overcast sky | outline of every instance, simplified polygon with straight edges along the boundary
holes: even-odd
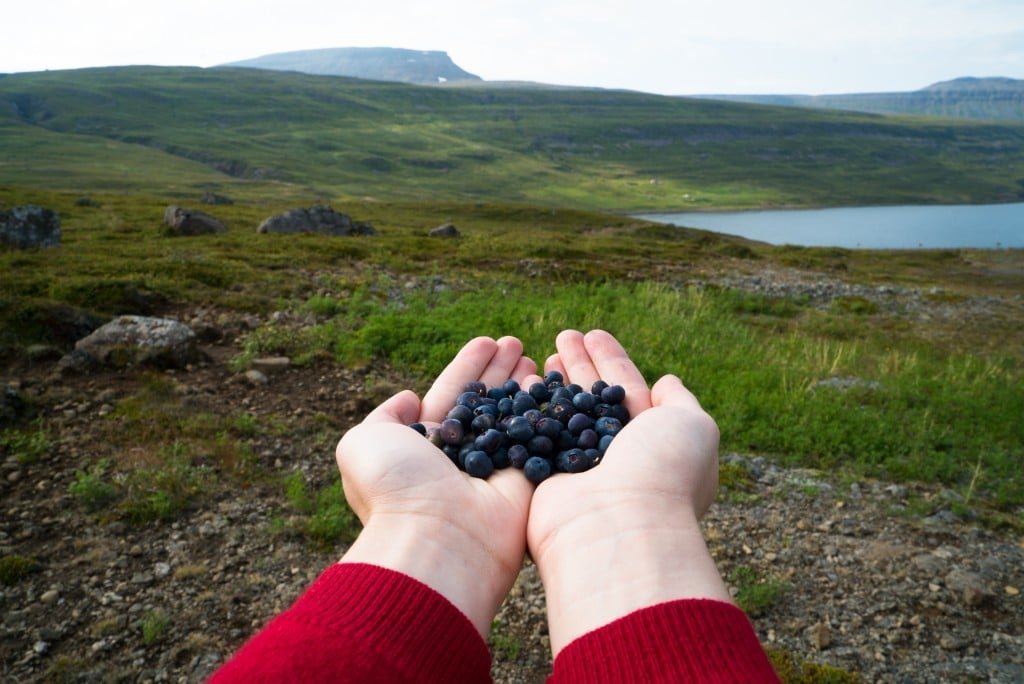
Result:
[[[209,66],[276,52],[332,47],[378,46],[447,51],[459,66],[488,80],[527,80],[563,84],[624,88],[669,94],[728,93],[822,93],[914,90],[934,82],[967,75],[1024,78],[1024,0],[520,0],[511,3],[486,0],[287,0],[177,0],[153,3],[137,0],[19,0],[6,3],[2,13],[5,29],[0,44],[0,73],[130,64]]]

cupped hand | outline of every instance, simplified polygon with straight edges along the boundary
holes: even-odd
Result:
[[[599,329],[585,334],[567,330],[556,338],[557,353],[546,361],[546,370],[559,370],[568,381],[588,388],[598,378],[625,387],[627,407],[632,419],[614,440],[598,466],[582,474],[557,474],[538,485],[531,506],[527,530],[529,548],[546,588],[552,647],[556,654],[569,640],[640,608],[676,598],[700,597],[726,600],[730,598],[705,547],[698,522],[712,502],[717,488],[717,454],[719,435],[716,424],[676,376],[664,376],[651,389],[616,338]]]
[[[444,453],[407,425],[416,422],[434,426],[443,419],[468,381],[480,381],[491,387],[511,378],[522,380],[536,372],[536,364],[523,355],[520,341],[508,336],[496,341],[482,336],[467,343],[435,381],[421,401],[413,391],[403,391],[383,403],[360,424],[347,432],[338,444],[336,456],[346,497],[365,528],[340,562],[363,562],[387,567],[412,576],[440,592],[468,616],[482,635],[486,635],[495,612],[516,578],[525,554],[525,529],[533,486],[519,472],[499,470],[486,480],[471,477],[457,469]]]

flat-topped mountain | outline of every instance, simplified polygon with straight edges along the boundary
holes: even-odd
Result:
[[[939,82],[918,90],[909,92],[835,94],[814,96],[806,95],[703,95],[699,97],[760,104],[848,110],[882,114],[914,115],[959,118],[1017,121],[1024,121],[1024,80],[999,77],[983,78],[963,77],[947,81]]]
[[[481,81],[480,77],[465,71],[454,63],[446,52],[390,48],[329,48],[278,53],[230,63],[220,66],[245,67],[283,71],[294,71],[308,74],[341,76],[382,81],[393,81],[418,84],[432,84],[463,81]]]

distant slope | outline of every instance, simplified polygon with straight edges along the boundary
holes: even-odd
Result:
[[[445,52],[387,48],[329,48],[323,49],[277,53],[222,65],[228,67],[243,67],[301,72],[306,74],[342,76],[381,81],[390,81],[421,84],[432,84],[461,81],[481,81],[480,77],[465,71],[456,65]]]
[[[884,114],[914,115],[987,120],[1024,121],[1024,80],[1005,78],[978,78],[966,77],[934,84],[920,90],[908,92],[819,95],[703,95],[698,97],[731,101],[773,105],[836,109]]]
[[[316,197],[370,197],[389,200],[499,201],[617,210],[1009,201],[1024,198],[1024,125],[914,120],[817,110],[760,106],[604,90],[505,88],[438,88],[253,69],[124,67],[8,75],[0,80],[0,184],[40,186],[84,192],[99,186],[170,194],[176,188],[217,186],[231,194],[287,192]]]

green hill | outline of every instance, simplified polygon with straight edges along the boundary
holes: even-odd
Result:
[[[321,197],[400,200],[505,201],[616,210],[899,203],[1010,201],[1024,197],[1024,125],[920,120],[676,98],[612,90],[473,87],[448,89],[250,69],[123,67],[0,76],[0,184],[81,191],[125,189],[170,194],[198,187],[242,195],[287,193]]]
[[[920,90],[907,92],[843,94],[812,96],[806,95],[715,95],[708,98],[760,104],[846,110],[884,114],[909,115],[987,120],[1024,121],[1024,80],[1005,78],[977,78],[965,77],[934,84]]]
[[[329,48],[325,49],[297,51],[272,54],[222,65],[228,67],[246,67],[275,70],[294,71],[308,74],[342,76],[374,80],[426,84],[467,81],[480,81],[479,77],[458,67],[445,52],[387,48]]]

